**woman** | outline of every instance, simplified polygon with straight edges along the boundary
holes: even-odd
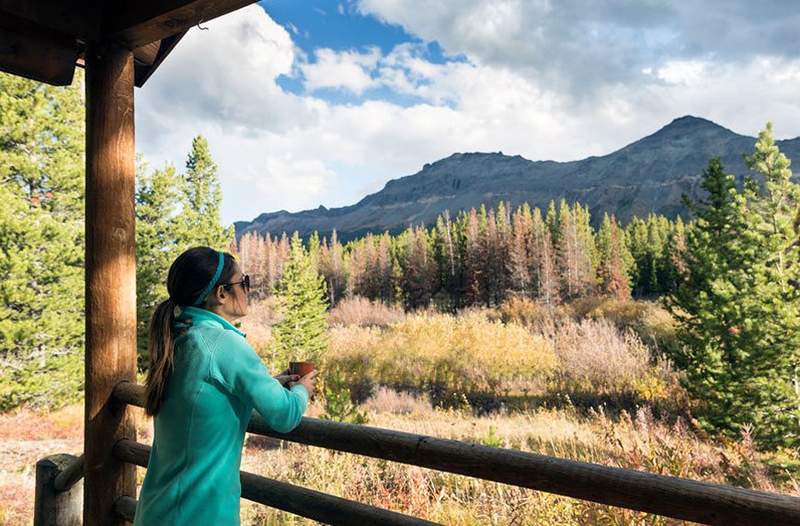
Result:
[[[170,267],[167,282],[169,298],[158,306],[151,320],[149,340],[150,366],[146,382],[146,414],[154,416],[154,440],[135,515],[135,525],[238,525],[240,521],[240,483],[239,472],[244,434],[253,409],[257,410],[271,428],[279,432],[288,432],[298,425],[314,388],[314,372],[301,378],[285,376],[271,377],[241,331],[231,323],[247,314],[249,277],[242,274],[232,255],[199,246],[181,254]]]

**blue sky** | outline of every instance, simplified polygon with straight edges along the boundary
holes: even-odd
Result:
[[[463,56],[446,56],[437,41],[425,41],[407,32],[401,25],[385,23],[370,15],[363,14],[350,2],[323,1],[295,2],[284,0],[268,0],[258,3],[273,20],[287,29],[292,34],[294,43],[309,57],[310,62],[315,63],[314,51],[323,47],[338,51],[357,50],[364,51],[376,47],[384,54],[388,54],[398,45],[408,43],[419,45],[424,51],[423,55],[426,60],[435,64],[466,60]],[[330,88],[314,90],[315,95],[334,104],[355,104],[369,99],[390,101],[395,104],[409,106],[419,103],[420,99],[411,95],[398,93],[385,87],[374,87],[359,95],[345,90]],[[282,75],[277,78],[277,84],[287,91],[298,94],[307,93],[301,78],[291,75]]]
[[[771,119],[780,138],[800,135],[800,107],[795,87],[800,84],[800,14],[792,1],[709,0],[701,5],[687,0],[641,2],[516,0],[379,0],[311,1],[266,0],[204,24],[208,31],[191,30],[137,96],[137,145],[153,167],[169,162],[181,168],[194,135],[206,135],[217,163],[224,196],[223,221],[250,220],[262,212],[348,205],[381,188],[388,180],[417,172],[424,164],[460,151],[499,151],[532,159],[569,160],[608,153],[656,130],[677,117],[690,114],[708,118],[738,132],[754,135]]]

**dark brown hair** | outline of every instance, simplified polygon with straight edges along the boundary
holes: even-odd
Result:
[[[212,279],[216,271],[219,260],[218,251],[208,247],[195,247],[187,250],[177,257],[170,267],[167,279],[167,289],[170,297],[158,305],[150,321],[148,346],[150,362],[146,380],[146,398],[145,409],[147,414],[153,416],[159,411],[174,364],[174,342],[175,338],[173,327],[175,306],[187,307],[194,304]],[[213,293],[218,285],[230,281],[234,272],[235,259],[230,253],[224,253],[224,264],[219,280],[209,295]]]

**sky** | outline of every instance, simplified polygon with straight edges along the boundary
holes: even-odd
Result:
[[[152,169],[171,163],[182,170],[194,135],[208,138],[223,190],[222,221],[251,220],[263,212],[345,206],[381,189],[388,180],[415,173],[424,165],[457,152],[501,152],[534,160],[571,160],[609,153],[655,131],[684,114],[708,118],[738,133],[754,135],[770,120],[779,139],[800,136],[800,12],[795,1],[695,0],[308,0],[265,0],[191,29],[136,96],[137,147]]]

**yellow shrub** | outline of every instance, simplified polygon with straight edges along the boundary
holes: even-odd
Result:
[[[541,336],[532,334],[520,325],[492,321],[482,312],[472,312],[456,316],[427,313],[411,315],[387,329],[339,328],[332,330],[330,363],[342,368],[355,366],[362,374],[371,374],[377,383],[405,388],[426,390],[434,387],[452,393],[496,393],[504,389],[510,389],[522,382],[543,382],[558,364],[551,344]]]

